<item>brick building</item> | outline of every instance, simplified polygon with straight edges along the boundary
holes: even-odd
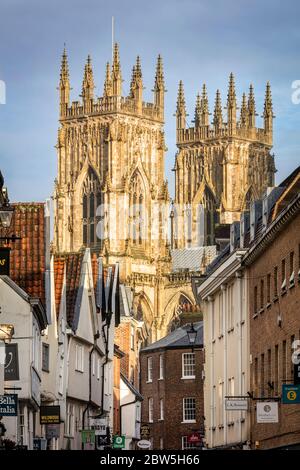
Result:
[[[190,345],[187,332],[191,325],[187,324],[177,329],[162,339],[142,349],[140,357],[141,365],[141,392],[144,399],[142,405],[142,423],[150,425],[150,438],[153,449],[189,449],[196,445],[188,443],[188,437],[195,433],[203,433],[203,395],[203,329],[202,322],[196,322],[194,326],[197,332],[196,343],[193,351]]]
[[[292,361],[293,345],[294,341],[300,338],[300,318],[299,313],[300,299],[300,169],[298,168],[280,185],[281,191],[274,204],[268,199],[263,200],[260,210],[256,218],[257,224],[254,242],[250,247],[244,261],[248,269],[249,287],[250,333],[250,368],[252,393],[257,397],[263,397],[278,398],[278,423],[270,424],[257,423],[256,412],[257,400],[252,401],[251,416],[251,439],[253,446],[262,449],[284,447],[298,444],[300,449],[300,404],[283,404],[281,399],[282,391],[282,384],[293,384],[294,378],[294,365]]]

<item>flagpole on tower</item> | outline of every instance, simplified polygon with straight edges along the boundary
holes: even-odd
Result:
[[[114,16],[112,16],[112,63],[113,61],[114,45]]]

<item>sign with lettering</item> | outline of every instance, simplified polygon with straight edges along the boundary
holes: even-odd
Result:
[[[257,402],[257,423],[278,423],[278,402],[267,402],[263,401],[265,402]]]
[[[58,424],[60,423],[60,407],[59,405],[56,405],[52,406],[40,406],[40,423],[41,425]]]
[[[10,248],[2,247],[0,249],[0,275],[5,275],[9,276],[10,270]]]
[[[226,399],[225,402],[225,410],[228,411],[235,411],[233,410],[240,411],[240,410],[247,411],[248,409],[248,400],[246,399]]]
[[[140,434],[142,439],[146,439],[147,440],[149,438],[150,434],[150,426],[147,424],[142,424],[140,430]]]
[[[18,398],[19,397],[15,394],[8,394],[4,395],[0,395],[0,416],[17,416]]]
[[[5,345],[5,357],[4,380],[7,381],[12,381],[19,380],[19,372],[18,349],[18,344],[16,343],[10,343]]]
[[[115,449],[121,449],[125,448],[125,437],[124,435],[118,436],[120,435],[114,435],[113,438],[113,443],[112,447]]]
[[[300,385],[288,384],[283,384],[282,387],[282,403],[285,404],[299,404],[300,402]]]

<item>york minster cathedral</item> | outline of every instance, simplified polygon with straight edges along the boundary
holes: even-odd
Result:
[[[164,336],[184,312],[192,316],[198,314],[191,287],[191,276],[205,267],[216,255],[218,234],[221,228],[240,218],[241,212],[248,209],[250,202],[260,197],[266,188],[274,185],[274,158],[271,153],[273,115],[270,85],[267,83],[263,115],[263,128],[256,127],[256,112],[254,92],[251,84],[248,95],[244,94],[238,108],[234,79],[230,74],[225,114],[220,92],[217,91],[211,121],[206,85],[196,99],[193,127],[188,127],[183,84],[179,83],[176,113],[176,139],[178,150],[174,159],[175,181],[175,198],[171,202],[164,170],[164,158],[166,150],[164,131],[164,107],[165,83],[162,58],[158,56],[154,75],[153,102],[143,102],[143,78],[140,58],[138,56],[132,70],[129,97],[122,94],[122,74],[118,44],[114,45],[112,64],[106,63],[103,95],[96,98],[92,62],[89,56],[84,69],[81,100],[70,102],[71,87],[66,50],[63,52],[59,84],[60,104],[60,123],[57,142],[58,169],[54,192],[54,205],[55,217],[53,250],[58,254],[77,252],[87,247],[97,256],[102,256],[105,266],[119,261],[121,281],[132,288],[134,294],[135,316],[145,321],[152,341]]]

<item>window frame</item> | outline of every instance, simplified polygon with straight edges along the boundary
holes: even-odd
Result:
[[[186,353],[182,353],[182,379],[193,380],[196,378],[196,357],[194,352],[184,352]],[[194,370],[194,374],[192,375],[186,375],[185,366],[192,366]],[[194,360],[194,364],[185,364],[185,357],[187,356],[193,356]]]
[[[183,423],[195,423],[196,421],[196,398],[194,397],[184,397],[183,400]],[[194,418],[186,418],[187,411],[194,409]],[[187,400],[193,400],[194,405],[193,408],[188,408],[186,405]]]

